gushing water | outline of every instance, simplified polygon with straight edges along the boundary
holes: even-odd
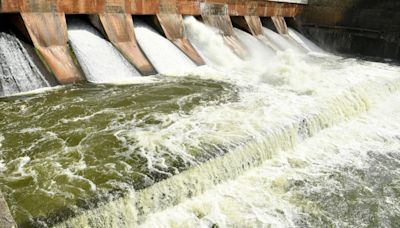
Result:
[[[0,97],[5,96],[9,96],[17,93],[30,91],[50,86],[50,84],[45,77],[29,54],[25,47],[18,38],[13,35],[1,32],[0,35]]]
[[[194,17],[190,16],[185,18],[185,21],[184,21],[188,37],[191,42],[203,56],[207,63],[207,64],[218,67],[231,67],[241,63],[240,59],[229,47],[225,46],[223,38],[216,30],[198,21]]]
[[[68,25],[68,33],[71,45],[88,81],[96,83],[118,83],[133,82],[136,77],[140,76],[140,73],[117,51],[115,47],[100,34],[94,27],[82,20],[71,20]]]
[[[294,50],[299,46],[292,40],[275,33],[272,39],[286,49],[275,54],[267,51],[261,42],[235,29],[236,36],[252,54],[241,60],[227,47],[218,32],[191,17],[186,17],[185,24],[188,37],[210,66],[190,69],[188,77],[160,77],[160,83],[120,87],[104,85],[83,88],[77,87],[0,103],[1,155],[1,189],[7,197],[20,224],[55,224],[59,227],[132,227],[141,224],[149,226],[169,225],[169,218],[176,218],[177,226],[188,224],[198,226],[229,225],[251,226],[274,224],[298,225],[303,220],[283,206],[288,205],[295,210],[303,202],[312,209],[318,206],[312,195],[295,195],[290,205],[279,198],[263,198],[265,192],[283,189],[283,196],[292,197],[291,193],[298,189],[297,193],[306,192],[321,186],[318,177],[328,177],[339,164],[335,163],[325,176],[324,169],[310,169],[316,185],[283,179],[264,181],[271,190],[263,191],[263,180],[286,170],[279,168],[276,174],[272,171],[253,182],[252,176],[245,175],[241,185],[242,173],[265,164],[284,166],[274,162],[276,158],[287,158],[285,153],[315,137],[323,131],[356,117],[370,110],[383,99],[400,90],[399,67],[327,55],[310,55]],[[172,48],[170,42],[139,22],[137,37],[144,52],[158,69],[166,69],[178,59],[178,66],[185,66],[182,54],[172,57],[160,52]],[[217,194],[212,199],[217,184],[237,177],[239,184],[229,182],[218,188],[250,190],[241,198],[240,191],[230,191],[232,198]],[[293,168],[315,167],[316,160],[296,159],[286,161]],[[216,205],[201,205],[186,210],[186,204],[195,205],[205,197],[205,202],[214,201]],[[195,202],[174,206],[196,196]],[[39,211],[36,198],[45,199]],[[278,205],[276,210],[268,214],[269,205]],[[336,154],[337,150],[327,147],[326,153]],[[256,182],[262,189],[254,188],[254,196],[251,191]],[[159,220],[151,216],[158,211]],[[35,113],[36,118],[23,113]],[[313,149],[323,144],[318,141]],[[211,193],[201,196],[208,189]],[[396,108],[389,113],[397,113]],[[233,212],[230,208],[240,208]]]
[[[288,28],[289,35],[297,42],[306,49],[311,52],[324,53],[324,51],[319,47],[313,43],[313,42],[306,38],[306,37],[295,30],[291,28]]]
[[[287,50],[291,50],[299,52],[303,52],[303,50],[295,43],[287,37],[281,35],[265,27],[263,27],[264,34],[277,46],[283,51]]]
[[[196,66],[189,58],[172,43],[161,35],[148,25],[143,22],[139,20],[135,20],[135,30],[138,42],[140,46],[153,65],[159,73],[164,74],[181,74],[185,72],[189,72],[193,70]]]

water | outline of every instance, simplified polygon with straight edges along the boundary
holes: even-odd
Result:
[[[1,32],[0,35],[0,97],[5,96],[9,96],[17,93],[29,91],[50,86],[50,82],[45,77],[43,72],[39,68],[36,61],[33,59],[33,55],[29,54],[28,47],[23,45],[21,41],[18,38],[11,34]]]
[[[299,47],[300,46],[291,39],[285,36],[279,34],[265,27],[263,27],[263,31],[266,37],[270,40],[281,50],[291,50],[299,52],[303,52],[303,49]]]
[[[69,21],[68,26],[68,34],[71,45],[88,81],[95,83],[122,83],[135,81],[135,77],[140,76],[140,73],[124,58],[122,54],[93,27],[87,22],[77,19]]]
[[[278,152],[272,159],[234,179],[209,190],[201,195],[162,212],[151,215],[142,227],[284,227],[397,227],[400,223],[400,116],[398,115],[400,108],[397,104],[400,100],[399,92],[383,99],[367,113],[353,120],[324,131],[309,139],[292,150]]]
[[[211,65],[215,67],[229,67],[234,66],[241,63],[241,59],[233,52],[233,50],[225,45],[224,40],[217,30],[198,21],[194,17],[190,16],[185,18],[184,22],[189,39],[194,46],[201,55],[208,65]],[[218,47],[218,52],[214,50]]]
[[[235,89],[228,85],[210,81],[165,79],[158,83],[120,86],[76,86],[20,98],[7,99],[0,101],[0,122],[1,136],[0,159],[2,166],[0,177],[2,185],[1,190],[12,203],[11,208],[18,223],[27,226],[41,223],[25,220],[30,218],[44,219],[52,213],[62,210],[66,213],[72,213],[78,205],[85,207],[95,202],[90,201],[91,197],[107,197],[109,191],[117,193],[131,188],[140,189],[175,173],[189,165],[183,159],[174,155],[175,151],[168,152],[162,148],[151,148],[146,146],[146,141],[152,140],[147,131],[159,131],[173,125],[175,120],[171,118],[167,120],[169,115],[187,116],[198,106],[223,103],[235,98]],[[194,155],[187,155],[193,159]]]
[[[156,69],[160,74],[180,74],[192,71],[197,65],[189,59],[183,52],[172,43],[149,26],[140,20],[135,20],[135,31],[137,40],[141,48],[144,52],[150,61]]]
[[[300,33],[295,30],[291,28],[288,28],[288,32],[290,36],[291,37],[303,47],[307,50],[311,52],[325,53],[324,52],[320,47],[319,47]]]
[[[251,54],[242,61],[223,42],[223,38],[214,30],[189,16],[185,21],[187,35],[201,55],[206,57],[209,66],[191,69],[188,74],[175,77],[158,77],[155,83],[132,85],[92,85],[67,87],[46,93],[0,100],[0,188],[5,196],[18,223],[22,226],[40,226],[56,224],[60,227],[132,227],[142,224],[147,227],[168,225],[173,226],[200,226],[225,225],[252,226],[273,224],[294,226],[311,225],[323,226],[329,222],[318,223],[322,215],[312,211],[296,214],[295,209],[308,210],[309,204],[323,212],[339,202],[333,200],[329,207],[318,201],[327,189],[308,194],[326,182],[318,178],[340,171],[346,152],[341,153],[337,163],[323,152],[335,154],[335,149],[320,150],[321,157],[308,160],[306,156],[313,156],[321,142],[308,143],[336,126],[376,108],[393,106],[393,111],[387,111],[388,121],[394,116],[397,98],[394,94],[400,89],[400,67],[329,55],[310,55],[290,49],[274,54],[263,49],[262,43],[237,30],[237,36]],[[164,38],[139,24],[138,34],[143,34],[150,52],[141,46],[148,56],[154,55],[153,61],[159,54],[150,45]],[[299,158],[288,159],[288,154],[307,144],[313,146]],[[262,194],[288,188],[288,200]],[[345,146],[362,139],[350,133],[342,136],[349,140],[349,144],[336,143]],[[273,169],[265,174],[253,178],[243,171],[260,172],[265,169]],[[289,174],[303,176],[304,183],[291,180]],[[277,174],[288,172],[288,179],[271,179]],[[364,128],[341,126],[345,132]],[[332,169],[324,169],[324,161],[332,162]],[[285,169],[285,163],[275,163],[281,159],[294,169]],[[217,192],[232,190],[231,197]],[[328,143],[335,141],[333,136],[321,141]],[[387,182],[368,184],[384,187]],[[338,188],[338,195],[347,193],[343,188]],[[386,198],[376,194],[371,196],[381,200]],[[399,166],[384,165],[392,170]],[[362,142],[354,145],[356,151]],[[234,181],[217,186],[230,179]],[[346,202],[351,203],[352,198],[345,198]],[[202,206],[201,201],[212,204]],[[269,209],[275,205],[280,210]],[[195,205],[191,210],[186,205]],[[317,158],[321,158],[320,166]]]

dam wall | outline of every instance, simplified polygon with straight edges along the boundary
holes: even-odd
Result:
[[[336,1],[322,0],[310,0],[308,5],[297,19],[303,33],[320,45],[332,51],[343,53],[395,59],[400,60],[400,2],[396,0],[382,0],[378,1],[370,0],[340,0]]]
[[[278,0],[274,1],[260,0],[247,1],[245,0],[202,0],[198,1],[194,0],[118,0],[114,1],[108,0],[94,0],[90,1],[80,0],[0,0],[0,13],[36,12],[62,12],[66,14],[96,14],[102,12],[111,11],[115,13],[125,13],[137,15],[155,15],[168,9],[176,9],[176,13],[187,15],[201,15],[201,4],[227,4],[229,15],[236,16],[243,16],[251,14],[255,14],[259,16],[271,16],[275,15],[288,16],[294,16],[302,9],[304,4],[307,4],[308,0]]]
[[[238,56],[242,57],[246,55],[245,49],[233,34],[233,25],[230,17],[236,17],[236,21],[242,22],[253,35],[259,35],[261,30],[260,17],[272,17],[282,20],[286,17],[294,17],[299,14],[308,0],[276,0],[272,1],[260,0],[247,1],[241,0],[204,0],[200,1],[188,0],[83,0],[0,0],[0,14],[7,14],[2,24],[13,24],[35,47],[40,57],[49,70],[53,73],[59,84],[67,84],[80,82],[85,80],[84,74],[69,46],[66,17],[71,14],[90,15],[91,23],[100,30],[103,34],[142,75],[153,75],[161,72],[157,72],[140,48],[135,37],[135,30],[132,15],[152,16],[163,32],[165,37],[169,40],[192,60],[196,65],[202,65],[206,63],[185,36],[183,21],[183,15],[201,16],[205,23],[218,29],[223,33],[225,41]]]

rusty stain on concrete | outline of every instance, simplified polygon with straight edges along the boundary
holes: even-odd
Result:
[[[142,75],[149,75],[156,74],[156,71],[142,52],[137,43],[134,28],[133,20],[131,15],[123,13],[108,13],[101,13],[99,16],[104,29],[109,39],[126,58],[139,70]]]
[[[201,15],[200,3],[221,4],[227,4],[228,8],[228,14],[234,16],[254,15],[263,16],[282,15],[280,16],[292,17],[299,13],[304,5],[298,4],[295,0],[291,3],[262,0],[252,0],[250,1],[240,0],[156,0],[115,0],[114,3],[124,3],[125,13],[139,15],[155,15],[170,8],[177,8],[176,13],[186,15]],[[105,5],[110,4],[111,0],[24,0],[0,0],[0,12],[16,13],[17,12],[62,12],[66,14],[96,14],[106,11]]]
[[[271,18],[278,32],[278,33],[283,34],[288,34],[288,30],[287,25],[285,21],[284,17],[280,16],[272,16]]]
[[[204,65],[205,62],[189,41],[185,35],[184,25],[182,15],[178,14],[168,13],[161,13],[157,14],[157,18],[167,38],[172,42],[182,51],[193,61],[198,65]]]
[[[202,9],[201,15],[205,23],[213,27],[218,28],[222,35],[224,39],[224,41],[239,57],[244,58],[247,56],[247,52],[239,40],[235,36],[233,31],[233,27],[230,16],[228,14],[228,4],[201,3],[201,11]]]
[[[250,33],[255,36],[263,35],[262,25],[260,17],[256,16],[238,16],[236,17],[232,17],[231,19],[234,24],[238,27]]]
[[[70,50],[68,44],[67,26],[64,13],[50,12],[43,12],[37,13],[25,12],[21,14],[27,29],[34,45],[50,68],[55,75],[60,84],[67,84],[74,83],[84,80],[80,70],[75,64],[70,54]]]

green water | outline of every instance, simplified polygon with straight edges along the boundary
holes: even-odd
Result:
[[[87,208],[109,197],[115,197],[132,188],[140,189],[179,172],[194,164],[189,163],[177,156],[169,154],[165,148],[154,147],[152,152],[135,144],[135,134],[139,135],[147,130],[155,131],[166,128],[175,122],[171,115],[177,118],[189,115],[197,107],[215,105],[236,100],[236,89],[228,84],[204,80],[167,78],[157,83],[137,85],[86,85],[67,87],[40,94],[0,99],[0,189],[5,196],[16,221],[23,226],[40,225],[41,220],[50,223],[58,220],[57,215],[67,216],[80,208]],[[158,157],[158,163],[151,164],[151,160],[148,156]],[[197,157],[193,148],[193,156]]]

